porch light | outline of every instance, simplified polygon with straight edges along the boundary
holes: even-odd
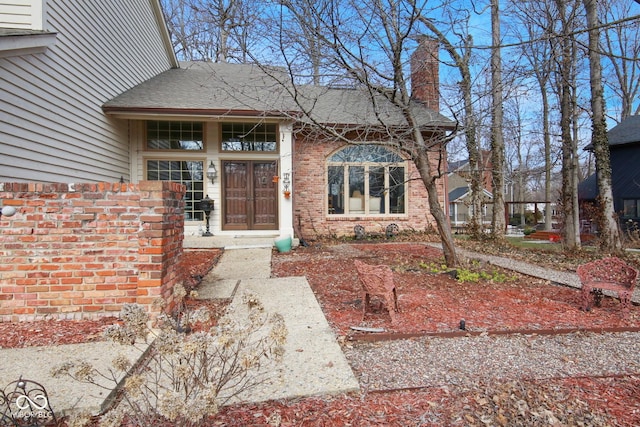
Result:
[[[207,170],[207,174],[206,172],[207,177],[210,181],[213,184],[217,176],[217,169],[216,169],[214,164],[213,161],[210,161],[210,164]]]
[[[290,195],[290,183],[291,185],[290,177],[290,173],[283,173],[283,177],[282,181],[283,191],[285,194],[285,196],[288,192]]]

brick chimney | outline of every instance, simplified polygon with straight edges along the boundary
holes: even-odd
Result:
[[[422,102],[427,107],[435,111],[439,111],[439,56],[438,52],[439,46],[439,42],[435,39],[425,36],[421,36],[418,40],[418,46],[412,55],[410,64],[411,68],[411,79],[412,99]]]

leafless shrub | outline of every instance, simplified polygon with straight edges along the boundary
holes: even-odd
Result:
[[[216,325],[207,330],[188,334],[181,332],[175,316],[161,316],[159,331],[148,328],[149,320],[148,315],[141,306],[130,304],[123,307],[121,314],[123,325],[114,325],[105,332],[107,338],[123,345],[137,345],[150,334],[154,339],[145,359],[136,365],[125,357],[118,354],[108,372],[102,373],[85,361],[68,362],[54,369],[53,376],[68,375],[79,381],[104,387],[97,383],[98,378],[105,378],[111,381],[115,387],[119,373],[128,372],[122,391],[122,398],[118,405],[101,417],[101,425],[119,426],[125,417],[136,425],[154,425],[160,420],[168,420],[176,425],[187,426],[198,425],[217,413],[219,408],[241,393],[245,393],[265,380],[264,376],[257,373],[257,369],[265,363],[276,363],[282,360],[287,333],[282,315],[266,313],[258,297],[250,293],[244,293],[242,300],[242,306],[225,314]],[[209,319],[204,309],[180,316],[181,326]],[[185,297],[178,288],[177,297]]]

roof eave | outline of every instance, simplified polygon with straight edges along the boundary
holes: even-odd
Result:
[[[267,111],[245,110],[213,109],[187,109],[153,108],[121,107],[103,106],[104,113],[112,117],[122,119],[129,119],[148,120],[156,118],[179,118],[196,117],[202,119],[217,120],[228,117],[239,118],[245,117],[250,118],[262,117],[263,118],[290,118],[296,114],[295,112]]]
[[[0,58],[20,56],[30,54],[43,53],[56,42],[57,32],[36,31],[6,30],[0,37]]]

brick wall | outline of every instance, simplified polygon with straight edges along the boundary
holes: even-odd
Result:
[[[390,215],[373,215],[348,217],[327,215],[328,197],[326,171],[326,159],[342,146],[338,143],[331,143],[307,142],[303,139],[298,139],[296,143],[294,158],[293,188],[294,220],[299,227],[303,236],[307,238],[313,238],[320,235],[354,235],[354,226],[358,224],[363,225],[366,231],[372,233],[383,233],[387,225],[394,223],[398,225],[401,230],[411,230],[424,231],[429,227],[435,224],[429,210],[427,193],[413,162],[408,162],[408,177],[417,179],[410,179],[408,185],[408,210],[406,214]],[[444,205],[444,184],[441,179],[438,191],[440,203]],[[433,171],[438,170],[437,158],[431,161]]]
[[[13,217],[0,217],[0,321],[16,321],[46,318],[87,318],[116,314],[124,303],[140,303],[150,311],[158,311],[152,302],[160,297],[165,298],[170,306],[173,286],[182,281],[179,263],[182,255],[184,199],[184,187],[174,183],[155,181],[143,181],[138,184],[104,183],[78,184],[0,183],[0,198],[4,206],[13,206],[18,211]]]

